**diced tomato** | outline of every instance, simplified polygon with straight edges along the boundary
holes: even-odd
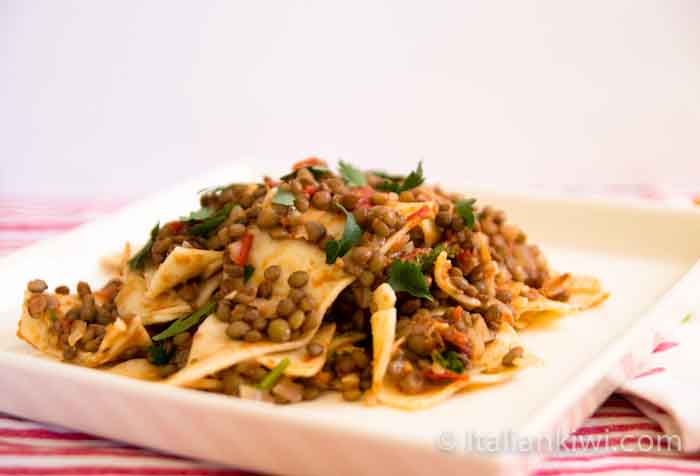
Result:
[[[355,193],[359,198],[355,208],[367,208],[371,205],[370,198],[375,191],[369,186],[363,186],[365,187],[360,187],[353,189],[353,193]]]
[[[419,210],[413,213],[407,217],[407,221],[410,222],[413,220],[420,218],[426,218],[429,214],[429,210],[428,206],[422,206]]]
[[[304,187],[303,191],[306,196],[309,197],[315,193],[317,189],[317,186],[311,185],[306,185],[308,186]]]
[[[254,236],[249,233],[245,233],[241,240],[241,244],[239,256],[235,258],[235,263],[243,267],[247,262],[248,256],[250,252],[252,245]]]
[[[457,261],[460,265],[461,267],[465,269],[469,268],[469,263],[471,256],[471,251],[469,250],[463,250],[462,252],[457,255]]]
[[[312,166],[328,167],[327,166],[326,162],[316,157],[311,157],[304,159],[293,164],[292,169],[294,171],[300,170],[300,169]]]
[[[423,254],[430,250],[426,248],[415,248],[414,250],[408,253],[405,253],[402,257],[403,260],[412,260],[417,256],[420,254]]]
[[[178,221],[173,221],[168,224],[169,228],[175,233],[179,233],[185,225],[182,222]]]
[[[467,335],[460,332],[450,327],[447,331],[442,334],[443,339],[449,342],[456,347],[461,351],[469,354],[471,350],[471,344],[469,340]]]
[[[468,375],[459,374],[449,370],[445,369],[441,372],[436,372],[432,369],[428,369],[423,372],[423,376],[427,379],[433,381],[443,381],[447,380],[451,381],[462,380],[467,380],[469,379]]]
[[[460,319],[463,313],[463,309],[461,306],[457,306],[454,308],[453,315],[456,320]]]

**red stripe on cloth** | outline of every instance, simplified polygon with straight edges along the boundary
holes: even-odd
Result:
[[[87,476],[94,475],[125,475],[166,476],[244,476],[248,473],[233,469],[182,468],[133,467],[103,466],[66,466],[64,467],[0,467],[0,475],[50,476],[69,475]]]
[[[33,447],[21,445],[17,447],[0,448],[0,456],[26,456],[28,457],[35,456],[113,456],[129,458],[130,457],[179,459],[181,458],[169,455],[164,455],[146,450],[125,448],[76,447],[68,448]]]
[[[663,367],[656,367],[643,372],[635,376],[634,379],[637,379],[653,375],[664,372],[667,370]]]
[[[583,455],[578,455],[556,456],[548,457],[546,461],[558,461],[562,462],[577,461],[593,461],[610,458],[655,458],[676,459],[688,461],[700,461],[700,454],[669,454],[659,453],[614,451],[614,452]]]
[[[100,441],[100,438],[77,432],[59,432],[43,429],[16,429],[0,428],[0,437],[21,438],[46,439],[80,441]]]
[[[54,221],[56,222],[35,223],[37,222],[31,223],[30,222],[24,223],[15,222],[15,223],[0,223],[0,231],[36,231],[59,230],[69,230],[81,225],[85,221]]]
[[[585,427],[579,429],[571,434],[576,436],[587,435],[594,435],[615,432],[621,432],[637,430],[642,430],[662,432],[662,428],[657,423],[651,422],[642,422],[638,423],[615,424]]]
[[[628,447],[633,444],[638,443],[644,438],[644,444],[648,443],[649,435],[645,435],[633,436],[627,435],[619,437],[607,437],[599,439],[587,439],[583,440],[576,436],[562,444],[560,449],[565,450],[596,450],[609,448],[624,445]],[[657,440],[653,440],[654,445],[653,450],[666,449],[674,449],[668,440],[660,438]]]
[[[635,412],[607,412],[603,411],[601,412],[597,412],[589,418],[591,419],[602,418],[615,418],[636,417],[641,417],[645,416],[639,411]]]
[[[669,465],[655,464],[617,464],[608,466],[588,468],[590,467],[576,467],[556,469],[544,469],[536,471],[533,475],[540,476],[552,476],[572,474],[588,474],[605,473],[615,471],[628,471],[632,470],[643,471],[663,471],[681,474],[700,474],[700,467],[695,468]]]
[[[679,345],[679,342],[666,341],[660,343],[654,348],[653,353],[657,353],[665,351],[675,347]]]

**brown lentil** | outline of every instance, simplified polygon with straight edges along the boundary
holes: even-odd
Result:
[[[286,320],[282,319],[273,319],[270,323],[267,329],[267,333],[271,341],[276,342],[284,342],[288,341],[291,337],[291,330],[289,324]]]
[[[289,316],[296,308],[296,306],[292,300],[288,298],[284,298],[279,301],[277,308],[277,315],[283,317]]]
[[[323,190],[319,190],[312,195],[311,202],[315,208],[323,210],[327,209],[329,207],[331,200],[331,195],[329,191]]]
[[[68,286],[62,285],[60,285],[56,287],[54,291],[57,294],[64,295],[68,295],[70,292],[70,288],[69,290]]]
[[[309,221],[304,224],[304,226],[307,234],[308,240],[315,243],[322,239],[326,236],[326,229],[324,225],[320,223],[313,221]]]
[[[306,316],[302,310],[296,310],[288,319],[289,325],[292,330],[296,330],[302,327],[304,323]]]
[[[259,331],[255,330],[250,330],[245,334],[244,339],[247,342],[257,342],[261,340],[263,336],[262,335]]]
[[[352,260],[359,265],[362,266],[366,265],[372,256],[372,251],[369,247],[363,246],[357,246],[352,249],[351,256]]]
[[[265,269],[264,274],[264,279],[269,281],[274,282],[280,278],[281,274],[281,267],[277,265],[272,265]]]
[[[28,282],[27,288],[30,292],[35,293],[41,293],[45,291],[48,287],[45,281],[38,279],[36,279]]]
[[[309,277],[308,273],[304,271],[299,270],[290,274],[288,279],[288,283],[291,288],[300,288],[306,285]]]

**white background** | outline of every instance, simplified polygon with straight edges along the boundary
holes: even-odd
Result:
[[[135,196],[222,163],[252,156],[260,172],[281,173],[290,162],[312,154],[334,161],[341,157],[363,166],[407,170],[424,158],[428,175],[436,179],[498,185],[564,183],[627,183],[696,184],[700,173],[700,1],[621,1],[347,2],[7,1],[0,2],[0,193],[34,195]]]

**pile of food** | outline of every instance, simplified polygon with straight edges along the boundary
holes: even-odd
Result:
[[[44,353],[74,364],[98,368],[120,375],[250,399],[284,403],[312,400],[329,391],[341,392],[343,399],[413,409],[429,407],[472,385],[502,382],[537,359],[522,346],[518,333],[537,312],[568,313],[593,307],[608,297],[595,278],[553,273],[538,246],[529,243],[523,230],[507,222],[503,212],[425,183],[421,164],[406,176],[359,170],[341,161],[336,174],[320,159],[312,158],[296,163],[290,173],[278,179],[265,178],[262,183],[234,183],[200,191],[201,208],[175,220],[154,227],[146,244],[133,254],[130,245],[110,267],[115,275],[99,290],[79,281],[74,291],[61,284],[50,293],[44,280],[32,280],[27,286],[17,335]]]

